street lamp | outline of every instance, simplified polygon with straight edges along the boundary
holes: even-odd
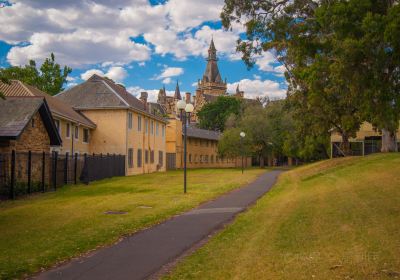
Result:
[[[240,132],[240,136],[241,152],[242,168],[242,175],[244,171],[244,167],[243,156],[244,158],[243,151],[243,139],[245,136],[246,135],[245,132],[241,131],[243,132]]]
[[[181,121],[182,121],[184,128],[184,193],[186,193],[187,177],[187,126],[190,122],[190,116],[194,109],[194,106],[190,103],[186,104],[185,100],[181,100],[177,102],[177,108],[180,112]]]

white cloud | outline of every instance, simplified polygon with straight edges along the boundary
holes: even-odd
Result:
[[[107,72],[105,74],[102,70],[96,69],[91,69],[81,74],[81,79],[85,80],[89,79],[92,75],[96,74],[100,76],[105,76],[115,81],[116,82],[121,82],[126,78],[128,73],[127,72],[123,67],[118,66],[114,66],[114,67],[109,68]]]
[[[164,84],[169,84],[173,81],[172,80],[169,76],[168,78],[166,78],[161,82]]]
[[[285,71],[285,67],[279,63],[279,62],[273,53],[269,51],[268,51],[266,52],[265,52],[261,55],[257,57],[255,62],[259,69],[260,70],[266,72],[272,72],[274,75],[279,76],[283,76],[283,75]],[[278,66],[275,65],[279,64],[278,65]]]
[[[255,98],[260,96],[264,97],[266,96],[272,99],[277,99],[277,98],[281,99],[286,97],[286,89],[282,89],[279,84],[280,83],[270,80],[254,80],[244,79],[240,81],[232,83],[228,83],[227,88],[228,86],[228,92],[234,93],[238,84],[239,84],[240,90],[244,91],[246,98]]]
[[[184,73],[184,69],[179,67],[166,67],[158,77],[157,79],[163,79],[178,76],[183,74]]]

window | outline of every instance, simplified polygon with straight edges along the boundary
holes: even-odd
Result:
[[[211,155],[210,159],[211,157],[211,163],[215,162],[214,161],[214,155]]]
[[[128,167],[131,168],[133,167],[133,148],[129,148],[128,151]]]
[[[159,165],[162,166],[163,166],[163,151],[159,151]]]
[[[141,116],[138,116],[138,131],[141,131],[142,124],[142,120]]]
[[[131,129],[132,129],[133,124],[133,120],[132,113],[130,112],[128,112],[128,128]]]
[[[159,133],[159,123],[156,123],[156,134],[158,137]]]
[[[70,138],[71,130],[71,124],[70,123],[66,123],[66,137],[69,138]]]
[[[165,125],[162,125],[162,137],[166,136],[165,135]]]
[[[154,150],[151,150],[150,153],[150,163],[152,163],[153,165],[154,161]]]
[[[189,163],[193,162],[192,161],[192,156],[193,155],[189,154]]]
[[[75,139],[79,139],[79,127],[77,126],[75,126],[75,136],[74,134]]]
[[[145,132],[147,135],[148,131],[148,119],[145,119]]]
[[[205,162],[208,163],[208,158],[209,160],[208,155],[203,156],[205,157]]]
[[[57,129],[57,130],[59,133],[60,135],[61,133],[60,121],[59,120],[55,120],[55,125]]]
[[[89,143],[89,130],[87,129],[83,129],[83,142],[85,143]]]
[[[149,155],[148,150],[145,150],[145,163],[148,164],[148,161],[149,157],[148,159]]]
[[[151,134],[154,134],[154,122],[155,121],[151,120]]]
[[[137,154],[137,167],[141,167],[142,165],[142,150],[140,149],[138,149]]]

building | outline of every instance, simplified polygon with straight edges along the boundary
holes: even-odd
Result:
[[[62,154],[67,154],[65,153],[73,154],[77,153],[80,154],[89,153],[90,137],[96,127],[96,125],[82,114],[76,111],[68,104],[56,98],[45,93],[34,87],[17,80],[11,80],[10,84],[0,83],[0,91],[3,92],[6,97],[36,97],[45,98],[54,120],[56,126],[62,141],[62,145],[58,146],[52,146],[51,151],[57,151]]]
[[[57,131],[52,115],[45,99],[41,97],[22,97],[18,98],[12,97],[8,97],[4,100],[0,100],[0,154],[9,154],[13,150],[17,152],[41,152],[50,153],[50,146],[60,146],[62,141]]]
[[[59,93],[56,98],[68,104],[88,118],[97,125],[92,134],[89,149],[90,153],[104,154],[111,153],[126,155],[126,174],[129,175],[148,173],[158,171],[165,171],[165,154],[166,120],[160,115],[154,114],[150,111],[150,107],[147,101],[147,93],[142,91],[140,100],[127,92],[124,86],[120,85],[105,77],[101,77],[97,75],[94,75],[83,83]]]
[[[363,122],[360,127],[359,131],[357,132],[355,137],[349,139],[351,152],[354,155],[366,155],[380,152],[382,144],[382,134],[372,126],[372,124],[368,122]],[[335,130],[331,130],[331,157],[337,157],[344,156],[344,152],[341,150],[342,136]],[[397,139],[400,139],[400,132],[398,129],[396,136]],[[400,142],[398,142],[398,147],[400,146]]]
[[[194,124],[187,127],[187,168],[222,168],[241,167],[241,158],[221,158],[218,154],[218,142],[221,136],[221,133],[214,131],[197,128]],[[171,118],[167,126],[167,137],[166,141],[167,149],[167,169],[183,168],[183,140],[184,142],[182,127],[182,123],[179,119]],[[251,166],[251,158],[247,158],[243,161],[245,167]]]

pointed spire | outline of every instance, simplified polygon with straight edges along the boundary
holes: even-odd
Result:
[[[239,84],[238,84],[236,89],[236,93],[240,93]]]
[[[179,87],[179,83],[178,80],[177,80],[175,92],[174,97],[174,99],[181,100],[181,96]]]
[[[208,59],[207,59],[208,61],[213,60],[217,61],[216,51],[217,51],[214,44],[213,37],[212,37],[208,51]]]

